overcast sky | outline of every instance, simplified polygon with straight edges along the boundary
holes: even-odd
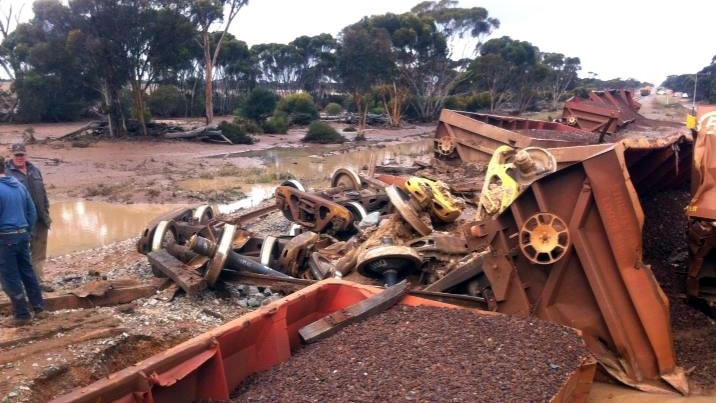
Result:
[[[491,16],[499,19],[502,25],[489,38],[505,36],[532,43],[542,51],[559,53],[580,58],[582,65],[580,76],[585,77],[592,71],[601,79],[632,78],[659,84],[670,74],[691,74],[710,64],[712,57],[716,55],[716,0],[683,0],[675,2],[618,0],[459,0],[459,6],[465,8],[479,6],[486,8]],[[287,43],[301,35],[313,36],[324,32],[335,36],[341,29],[365,16],[380,14],[408,12],[419,0],[250,0],[248,6],[241,10],[232,33],[250,45],[258,43]]]
[[[600,79],[631,78],[659,84],[670,74],[691,74],[710,64],[711,58],[716,55],[716,45],[714,29],[716,17],[716,0],[684,0],[673,2],[620,0],[461,0],[457,3],[464,8],[479,6],[486,8],[491,16],[499,19],[502,25],[489,38],[505,36],[532,43],[542,51],[561,53],[571,57],[579,57],[582,65],[580,76],[587,77],[591,71]],[[250,0],[248,5],[240,11],[230,31],[250,46],[259,43],[287,43],[299,36],[326,33],[336,36],[340,30],[365,16],[408,12],[420,0]],[[0,0],[1,9],[6,9],[10,3],[17,4],[22,1]],[[25,14],[31,14],[31,6],[25,6]]]

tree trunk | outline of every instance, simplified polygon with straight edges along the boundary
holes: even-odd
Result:
[[[110,137],[117,137],[122,133],[126,132],[126,126],[124,122],[121,105],[117,91],[111,82],[110,76],[106,81],[105,102],[108,108],[107,113],[108,117],[109,133]]]
[[[210,51],[209,35],[208,30],[203,32],[204,49],[205,67],[205,110],[206,124],[210,125],[213,119],[213,87],[212,83],[213,69],[213,63]]]
[[[136,80],[132,80],[131,85],[133,94],[135,115],[136,115],[141,128],[142,134],[145,138],[147,135],[147,131],[144,111],[145,109],[143,93],[140,82]]]

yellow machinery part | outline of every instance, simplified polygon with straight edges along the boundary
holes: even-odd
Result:
[[[462,210],[463,204],[461,200],[457,199],[449,192],[449,188],[445,183],[438,181],[434,181],[420,177],[414,176],[405,181],[404,188],[409,194],[415,198],[419,205],[425,208],[430,207],[431,216],[436,219],[443,222],[454,222],[460,215]]]
[[[520,186],[517,182],[507,171],[515,169],[514,164],[507,162],[508,156],[512,154],[514,149],[508,146],[503,145],[498,147],[493,154],[489,163],[485,177],[482,191],[480,197],[477,215],[477,219],[481,220],[499,213],[503,211],[516,199],[520,192]]]
[[[689,129],[693,130],[697,130],[697,121],[696,116],[695,116],[691,114],[687,114],[686,121],[686,127]]]

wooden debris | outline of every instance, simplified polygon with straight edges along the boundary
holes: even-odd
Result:
[[[151,265],[171,279],[189,295],[194,295],[207,288],[207,281],[196,270],[180,261],[170,254],[164,249],[159,249],[146,254],[149,260]]]
[[[386,289],[379,293],[355,304],[337,311],[301,328],[299,333],[305,343],[311,343],[327,337],[337,332],[348,325],[355,323],[370,316],[381,312],[393,305],[409,291],[409,286],[408,281],[404,280],[399,283]]]

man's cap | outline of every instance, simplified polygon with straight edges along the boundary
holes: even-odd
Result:
[[[24,154],[26,153],[26,149],[24,144],[16,143],[18,144],[12,144],[12,146],[10,148],[10,152],[13,154]]]

